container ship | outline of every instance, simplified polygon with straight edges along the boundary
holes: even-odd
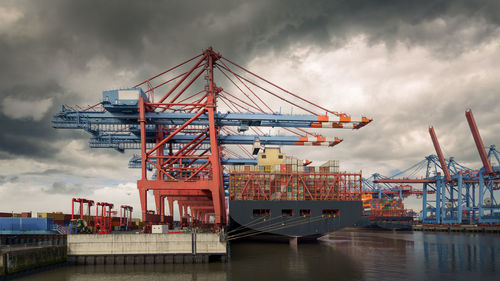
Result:
[[[373,194],[363,192],[362,196],[363,206],[363,216],[354,226],[358,228],[376,230],[411,230],[414,221],[415,213],[411,210],[405,209],[404,205],[401,198],[374,198]]]
[[[266,148],[263,152],[258,154],[258,166],[230,166],[229,181],[229,209],[230,223],[228,232],[230,239],[245,238],[254,238],[270,240],[314,240],[328,233],[353,225],[360,220],[363,210],[361,196],[362,177],[361,172],[353,173],[339,171],[338,161],[331,160],[318,167],[310,166],[311,161],[303,161],[287,156],[281,152],[279,148]]]

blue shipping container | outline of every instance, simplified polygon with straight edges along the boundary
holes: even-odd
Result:
[[[0,218],[0,231],[48,231],[52,229],[54,222],[53,218],[28,218],[13,217],[9,218]]]

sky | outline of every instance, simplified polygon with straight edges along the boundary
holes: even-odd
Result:
[[[62,104],[87,105],[99,102],[103,90],[129,87],[212,46],[226,57],[297,94],[332,110],[373,118],[374,122],[359,130],[329,130],[325,135],[343,138],[344,142],[332,148],[322,148],[312,151],[306,148],[282,147],[286,154],[313,160],[313,164],[332,159],[340,160],[341,170],[362,171],[365,176],[377,173],[388,175],[406,168],[434,153],[427,128],[434,125],[446,157],[454,156],[457,161],[473,169],[482,166],[464,115],[466,108],[472,109],[485,145],[498,144],[500,139],[500,67],[500,2],[493,1],[232,1],[6,1],[0,2],[0,176],[0,212],[41,211],[70,211],[71,197],[81,197],[123,205],[128,204],[140,211],[136,182],[140,171],[127,169],[130,153],[121,154],[111,150],[88,148],[88,134],[77,131],[54,130],[50,121]],[[415,209],[421,208],[419,200],[409,199],[407,205]],[[283,112],[290,109],[283,103]]]

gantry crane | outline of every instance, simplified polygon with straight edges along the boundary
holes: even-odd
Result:
[[[83,220],[90,221],[91,213],[91,207],[93,206],[94,202],[93,200],[90,200],[82,198],[72,198],[72,214],[71,219],[78,219]],[[78,213],[75,213],[75,204],[76,202],[78,207],[79,205]],[[84,215],[84,209],[86,205],[87,207],[87,214],[85,219]],[[78,215],[79,212],[79,217],[74,215]]]
[[[423,191],[414,189],[412,185],[406,184],[386,184],[388,183],[380,184],[375,184],[374,181],[381,179],[388,178],[384,176],[377,173],[373,173],[369,178],[363,178],[363,188],[362,192],[365,194],[371,194],[373,198],[379,198],[377,199],[386,198],[394,198],[403,199],[413,195],[421,196]]]
[[[470,169],[456,162],[453,157],[447,160],[443,154],[433,126],[428,129],[437,155],[428,156],[425,160],[419,163],[425,163],[425,178],[392,178],[376,179],[374,183],[411,184],[423,184],[423,201],[422,218],[424,223],[446,223],[450,224],[471,223],[486,223],[493,224],[500,223],[500,206],[495,199],[500,188],[500,163],[497,150],[494,145],[490,146],[488,154],[485,149],[471,110],[469,109],[465,114],[482,163],[483,167],[477,170]],[[496,165],[491,165],[495,159],[497,161]]]
[[[210,216],[216,226],[225,226],[227,218],[225,198],[223,164],[256,164],[255,156],[261,146],[271,145],[322,146],[332,147],[340,143],[342,139],[326,136],[309,130],[320,128],[331,128],[359,129],[373,121],[365,117],[355,119],[346,114],[330,110],[289,91],[263,78],[216,52],[211,47],[198,55],[141,82],[130,88],[104,91],[102,102],[85,108],[63,106],[60,112],[54,116],[53,127],[61,129],[83,129],[91,134],[89,145],[93,148],[112,148],[122,152],[131,149],[140,149],[140,154],[130,160],[129,167],[141,167],[141,177],[137,182],[142,210],[142,217],[147,226],[153,223],[166,223],[165,199],[168,203],[171,216],[174,212],[173,201],[178,202],[180,216],[185,217],[189,208],[192,220],[206,223]],[[157,213],[148,210],[147,191],[153,191]],[[281,113],[280,105],[290,106],[296,114]],[[251,153],[242,145],[252,145]],[[286,134],[277,133],[275,128],[281,128]],[[243,157],[235,149],[240,149]]]
[[[132,224],[132,217],[133,207],[131,206],[125,205],[121,205],[120,208],[120,230],[124,230],[127,231],[130,227],[131,222]]]
[[[105,202],[97,202],[96,205],[96,209],[94,227],[94,233],[102,234],[106,234],[111,233],[112,229],[112,216],[115,212],[112,211],[114,204]]]

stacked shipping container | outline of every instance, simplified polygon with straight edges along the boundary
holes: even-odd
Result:
[[[392,198],[369,198],[372,194],[363,194],[363,207],[367,215],[372,216],[407,216],[407,211],[404,206],[402,199]]]
[[[310,166],[303,166],[301,161],[291,158],[287,158],[283,164],[258,166],[236,166],[230,167],[229,187],[231,200],[359,200],[361,192],[361,173],[355,173],[339,172],[338,161],[331,160],[318,167]]]

